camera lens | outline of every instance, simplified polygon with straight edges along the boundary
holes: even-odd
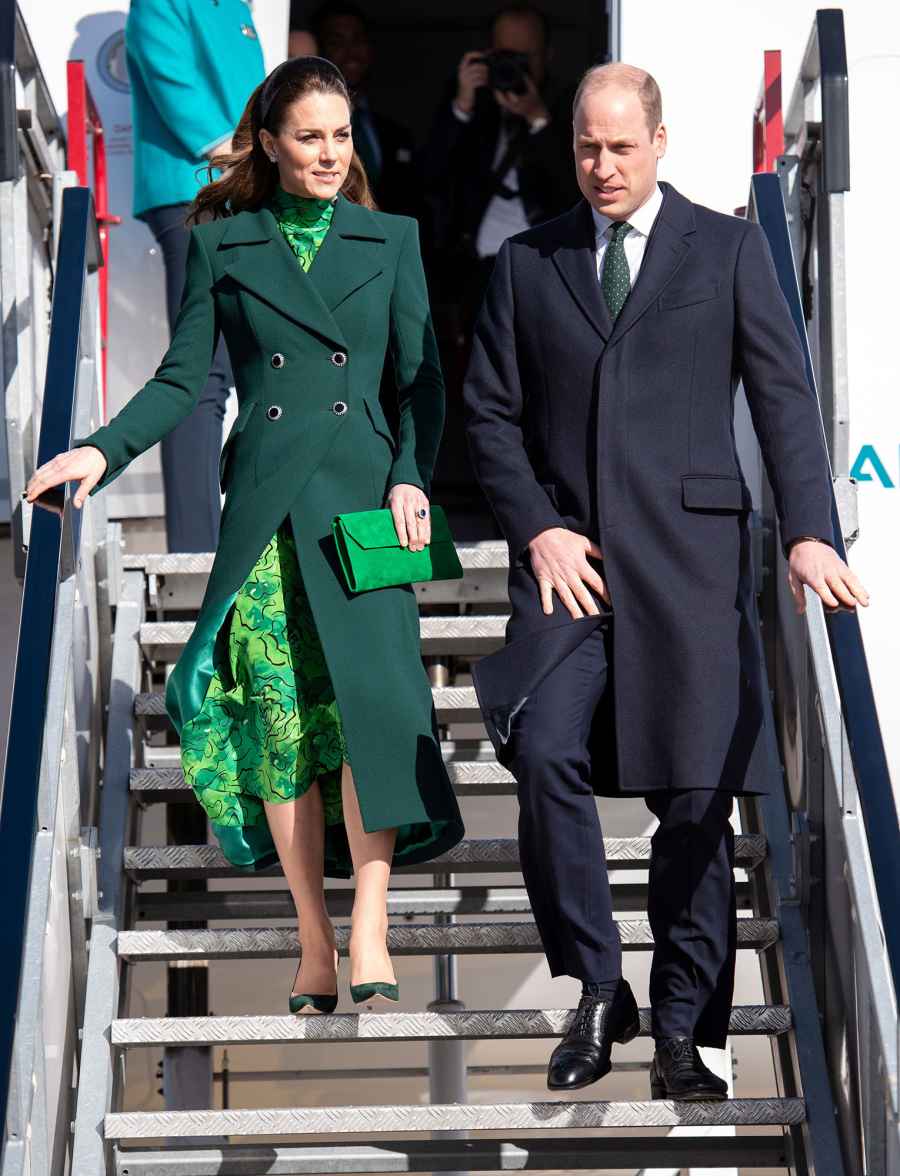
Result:
[[[510,50],[494,50],[487,57],[489,72],[489,85],[493,90],[523,94],[527,92],[527,79],[529,72],[527,55]]]

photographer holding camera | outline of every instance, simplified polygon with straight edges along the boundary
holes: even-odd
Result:
[[[508,237],[570,209],[580,197],[571,160],[572,121],[571,108],[574,86],[561,91],[552,85],[547,71],[551,56],[549,19],[538,7],[525,3],[506,5],[494,15],[490,28],[490,49],[466,52],[435,118],[424,156],[426,197],[432,216],[434,256],[430,258],[435,322],[447,376],[447,420],[435,478],[446,501],[460,500],[460,507],[489,515],[471,472],[462,424],[461,375],[467,365],[472,329],[497,252]]]
[[[497,251],[506,238],[568,209],[579,198],[571,162],[571,93],[554,92],[548,75],[550,26],[547,16],[537,8],[525,3],[506,6],[495,15],[491,28],[491,50],[466,52],[460,63],[455,88],[438,111],[427,148],[426,180],[435,221],[435,237],[439,249],[463,250],[481,272],[475,310]]]

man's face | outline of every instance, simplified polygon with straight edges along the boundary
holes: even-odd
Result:
[[[639,97],[635,91],[614,85],[609,85],[584,94],[574,118],[574,148],[577,178],[581,192],[594,208],[615,220],[625,220],[649,198],[657,181],[657,166],[666,149],[666,131],[662,123],[651,136]]]
[[[352,92],[364,84],[372,62],[372,48],[365,25],[356,16],[335,14],[325,21],[320,31],[321,53],[341,70]]]
[[[319,48],[315,37],[310,31],[302,29],[294,29],[289,32],[288,47],[288,56],[292,58],[303,56],[320,56]]]
[[[543,84],[547,70],[548,52],[540,22],[536,19],[525,15],[508,14],[498,18],[494,25],[492,37],[492,49],[509,50],[527,55],[530,75],[538,88]]]

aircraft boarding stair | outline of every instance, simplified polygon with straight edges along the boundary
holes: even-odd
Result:
[[[21,968],[2,990],[5,1133],[2,1175],[245,1176],[305,1173],[660,1170],[765,1168],[828,1176],[899,1173],[895,992],[898,841],[895,813],[855,617],[825,617],[816,603],[800,621],[777,598],[784,572],[767,499],[756,508],[763,627],[782,762],[772,757],[772,797],[741,801],[737,854],[740,956],[757,956],[764,1002],[733,1009],[732,1041],[759,1035],[770,1042],[774,1080],[768,1090],[745,1097],[739,1073],[734,1098],[714,1104],[603,1098],[619,1074],[638,1092],[647,1085],[649,1011],[642,1008],[639,1048],[619,1057],[612,1077],[574,1098],[547,1098],[542,1064],[572,1013],[568,1008],[466,1007],[459,998],[466,957],[541,955],[519,869],[513,782],[486,741],[467,672],[472,660],[501,646],[506,618],[505,545],[462,546],[463,582],[419,586],[422,640],[450,772],[464,811],[487,798],[507,798],[505,835],[485,835],[473,820],[466,840],[438,860],[391,877],[389,945],[403,977],[404,956],[430,962],[435,994],[426,1007],[312,1017],[210,1014],[209,964],[246,978],[298,954],[290,901],[277,870],[247,878],[206,842],[161,699],[167,672],[187,638],[210,566],[210,555],[124,554],[120,525],[106,523],[100,495],[79,518],[65,496],[57,510],[32,512],[10,750],[0,817],[0,867],[8,900],[0,947]],[[88,189],[71,185],[63,190],[48,371],[38,461],[63,448],[96,409],[95,221]],[[291,1044],[301,1073],[304,1050],[326,1042],[357,1045],[368,1061],[341,1071],[326,1103],[286,1095],[278,1106],[236,1105],[221,1049]],[[643,828],[605,841],[626,961],[653,948],[645,907],[649,840]],[[783,286],[802,328],[784,199],[778,175],[753,179],[749,210],[769,236]],[[149,1048],[163,1058],[164,1107],[139,1109],[130,1098],[132,1054]],[[418,1072],[427,1102],[390,1102],[396,1043],[419,1043],[429,1063]],[[75,1088],[50,1084],[44,1061],[48,1005],[68,1027]],[[98,635],[89,691],[103,706],[102,763],[86,714],[79,628],[87,607]],[[168,1015],[135,1015],[143,968],[167,964]],[[54,901],[68,898],[68,936],[55,949],[73,960],[66,990],[49,986]],[[483,1078],[507,1072],[530,1078],[525,1099],[495,1100]],[[337,885],[327,891],[341,953],[346,954],[350,891]],[[374,1075],[382,1098],[359,1104],[342,1093]],[[143,834],[163,806],[168,839],[146,845]],[[489,1046],[489,1064],[467,1068],[465,1049]],[[539,1041],[530,1066],[504,1049]],[[54,875],[51,857],[61,827],[64,870]],[[815,922],[825,897],[834,923]]]

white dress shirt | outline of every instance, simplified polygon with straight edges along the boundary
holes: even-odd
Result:
[[[650,198],[626,219],[631,226],[624,239],[624,247],[629,269],[631,285],[633,287],[642,263],[649,235],[663,201],[663,193],[657,183]],[[614,223],[612,218],[592,208],[592,212],[596,231],[596,264],[598,280],[601,279],[603,262],[609,242],[608,229]]]
[[[489,202],[477,231],[475,246],[477,255],[482,258],[496,255],[504,241],[516,234],[527,230],[530,226],[521,197],[517,194],[508,199],[495,194]],[[493,160],[494,169],[500,163],[509,143],[506,123],[502,119]],[[509,168],[502,181],[507,188],[518,194],[519,187],[518,168],[514,166]],[[457,120],[464,123],[470,123],[473,113],[463,111],[453,100],[452,111]],[[541,130],[548,123],[545,118],[532,124],[528,130],[533,134]]]

